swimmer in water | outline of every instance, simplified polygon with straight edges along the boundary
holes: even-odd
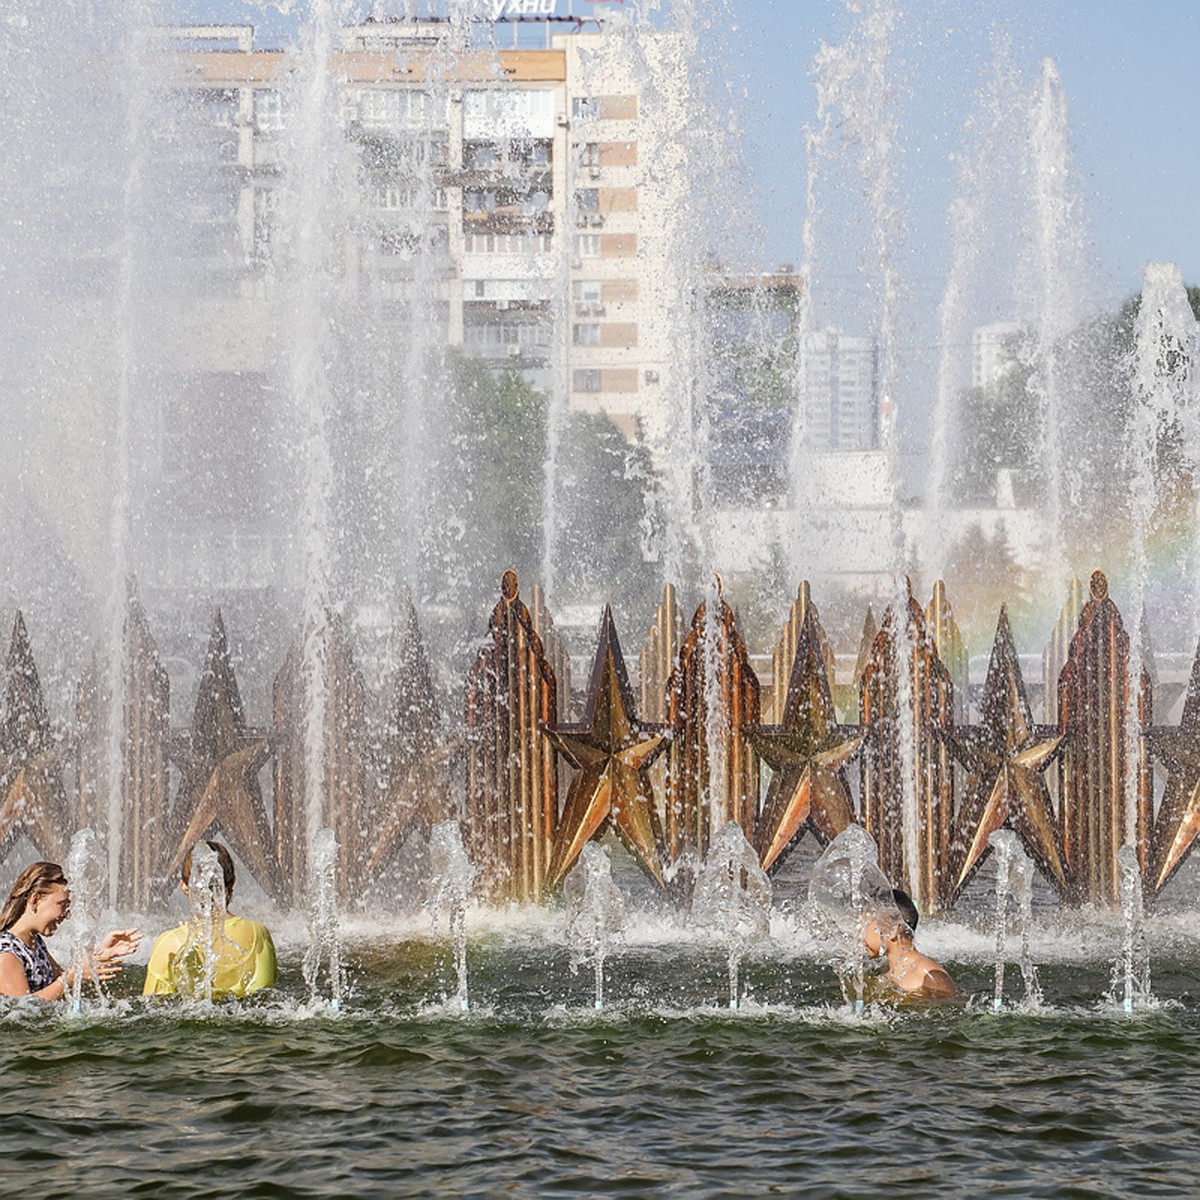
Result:
[[[49,952],[45,942],[70,915],[71,894],[68,881],[59,864],[39,860],[26,868],[18,877],[10,895],[0,911],[0,996],[33,996],[46,1000],[62,1000],[76,986],[75,967],[63,969]],[[142,935],[136,928],[113,931],[82,956],[82,976],[99,984],[113,979],[123,970],[123,960],[136,951]]]
[[[219,929],[208,932],[208,941],[214,941],[215,962],[211,964],[212,995],[216,998],[227,996],[242,997],[261,989],[275,986],[278,974],[276,952],[270,933],[261,923],[228,913],[227,907],[232,898],[235,880],[235,866],[229,851],[223,844],[209,841],[207,845],[213,852],[220,867],[226,908]],[[195,918],[159,935],[153,946],[143,989],[144,994],[192,994],[205,969],[202,938],[198,943],[195,935],[200,931]],[[194,847],[187,852],[182,864],[180,887],[185,896],[189,893]]]
[[[962,999],[962,995],[949,974],[937,961],[915,949],[914,936],[919,916],[913,900],[901,889],[893,889],[892,896],[897,912],[881,913],[868,919],[863,929],[862,942],[869,956],[874,959],[886,957],[888,966],[882,978],[901,999]]]

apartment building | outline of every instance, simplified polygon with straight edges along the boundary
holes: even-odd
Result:
[[[863,451],[877,449],[880,444],[880,407],[878,348],[874,339],[848,336],[831,327],[811,333],[808,337],[804,384],[807,409],[807,442],[814,450]]]
[[[986,388],[992,386],[1018,365],[1021,339],[1026,332],[1023,326],[1014,322],[997,322],[975,328],[972,335],[972,388]]]
[[[636,69],[594,19],[544,17],[464,24],[435,19],[379,21],[344,30],[326,73],[337,94],[343,139],[335,186],[342,189],[344,286],[364,302],[393,307],[399,325],[419,314],[433,337],[488,363],[513,365],[542,386],[562,388],[576,409],[607,412],[631,436],[658,402],[669,370],[665,333],[654,334],[647,314],[663,312],[662,265],[646,220],[661,221],[663,208],[645,202],[654,180],[643,170],[640,149],[648,121]],[[313,118],[295,81],[297,66],[284,51],[257,50],[250,26],[197,26],[163,31],[178,83],[194,97],[208,133],[198,143],[210,157],[208,181],[194,190],[189,254],[237,264],[242,297],[261,295],[284,230],[289,171],[296,171],[294,125]],[[667,35],[649,31],[638,34],[644,62]]]

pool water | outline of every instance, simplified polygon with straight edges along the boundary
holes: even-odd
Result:
[[[303,991],[299,946],[282,948],[282,987],[266,997],[211,1008],[137,997],[142,968],[129,968],[113,1001],[78,1013],[13,1001],[0,1012],[0,1195],[201,1197],[410,1196],[848,1197],[903,1196],[1139,1197],[1192,1195],[1200,1098],[1200,959],[1183,940],[1157,951],[1153,1006],[1129,1016],[1102,996],[1110,987],[1110,962],[1078,955],[1041,966],[1042,1007],[991,1012],[992,966],[976,946],[946,960],[972,1002],[921,1010],[848,1010],[828,966],[806,951],[763,950],[744,963],[742,1008],[728,1010],[726,960],[720,947],[693,941],[622,946],[608,960],[606,1009],[593,1010],[591,970],[572,973],[566,948],[552,936],[525,932],[471,940],[471,1011],[446,998],[453,985],[452,950],[424,939],[350,941],[351,988],[338,1012]]]

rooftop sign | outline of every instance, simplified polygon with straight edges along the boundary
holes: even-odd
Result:
[[[572,16],[573,0],[489,0],[492,20],[515,17],[553,17],[561,15]],[[617,2],[624,4],[624,0],[582,0],[588,4],[611,3]],[[559,9],[565,9],[565,13],[560,13]]]

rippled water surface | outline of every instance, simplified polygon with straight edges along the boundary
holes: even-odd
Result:
[[[951,964],[976,1001],[927,1011],[848,1013],[827,968],[808,958],[764,957],[746,964],[744,1008],[727,1010],[725,963],[719,951],[704,946],[627,948],[609,962],[610,1008],[592,1011],[589,972],[572,975],[563,947],[529,937],[471,944],[472,1011],[442,1002],[451,975],[447,950],[417,941],[354,950],[354,989],[339,1013],[330,1013],[301,994],[297,956],[284,955],[284,987],[269,1000],[208,1010],[126,997],[76,1016],[23,1003],[0,1014],[0,1193],[48,1196],[726,1196],[1175,1196],[1193,1194],[1200,1087],[1200,1006],[1195,997],[1200,961],[1181,954],[1156,966],[1156,1008],[1129,1016],[1100,999],[1109,983],[1106,962],[1044,966],[1045,1007],[1036,1013],[990,1013],[991,969],[984,959]],[[132,994],[141,974],[133,967],[122,982]]]

